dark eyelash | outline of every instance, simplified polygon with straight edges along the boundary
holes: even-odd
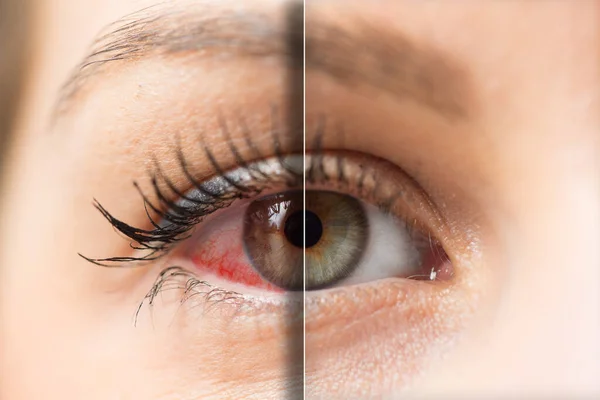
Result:
[[[131,240],[130,247],[135,250],[145,251],[146,254],[136,257],[131,256],[125,257],[91,258],[79,253],[82,258],[94,264],[106,267],[121,267],[123,263],[151,261],[166,255],[173,245],[188,238],[192,229],[205,217],[220,209],[225,208],[236,200],[248,198],[261,192],[254,183],[271,184],[282,183],[289,187],[296,187],[302,184],[303,176],[288,165],[276,124],[272,123],[271,135],[274,154],[279,165],[285,172],[282,177],[284,182],[276,181],[260,169],[263,156],[252,141],[250,132],[242,116],[238,116],[246,144],[258,161],[251,163],[243,157],[231,138],[225,118],[219,113],[219,125],[230,152],[238,165],[237,169],[246,172],[255,181],[250,184],[236,182],[230,178],[207,146],[203,146],[203,150],[215,173],[215,178],[223,179],[229,186],[227,190],[216,192],[205,184],[197,181],[189,170],[188,165],[178,138],[176,142],[176,155],[182,171],[191,186],[200,192],[206,198],[202,200],[186,197],[163,172],[157,160],[154,160],[154,170],[151,174],[151,183],[155,201],[151,200],[141,189],[138,183],[134,181],[134,185],[142,199],[146,215],[153,229],[144,229],[130,225],[115,217],[103,207],[99,201],[94,198],[94,206],[119,233]],[[161,188],[161,183],[180,200],[185,200],[192,205],[182,206],[171,200]],[[310,177],[309,181],[313,181],[313,170],[323,169],[318,165],[311,165],[309,171]],[[317,139],[312,151],[319,152],[321,139]],[[324,124],[317,128],[317,138],[322,137]],[[276,120],[277,110],[273,107],[271,115],[272,120]],[[156,218],[169,223],[165,225],[157,223]]]
[[[134,326],[136,326],[141,310],[146,303],[151,311],[159,294],[167,290],[179,290],[183,292],[180,300],[180,304],[186,303],[189,300],[199,297],[204,300],[201,304],[205,306],[210,304],[227,303],[237,305],[243,303],[243,298],[239,293],[218,288],[211,285],[208,282],[197,279],[194,274],[178,266],[172,266],[162,270],[149,291],[145,296],[136,309],[134,316]]]

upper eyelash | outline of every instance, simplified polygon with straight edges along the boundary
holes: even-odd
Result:
[[[219,192],[212,191],[205,182],[198,182],[190,171],[178,137],[176,143],[176,155],[182,171],[191,186],[204,195],[210,201],[203,201],[186,197],[163,172],[158,161],[154,159],[155,168],[150,177],[153,193],[156,200],[152,201],[141,189],[137,181],[132,182],[142,199],[146,215],[153,229],[143,229],[126,223],[115,217],[95,198],[93,205],[116,230],[131,240],[130,245],[131,249],[146,251],[146,254],[139,256],[123,256],[103,258],[91,258],[79,253],[82,258],[94,264],[106,267],[116,267],[126,262],[147,261],[155,260],[165,255],[174,244],[188,238],[193,227],[207,216],[218,210],[226,207],[236,200],[250,197],[260,192],[256,186],[233,181],[219,163],[208,146],[202,146],[203,150],[215,173],[214,178],[224,179],[229,186],[227,190]],[[219,113],[218,118],[220,128],[229,150],[238,165],[236,169],[244,171],[253,178],[253,183],[272,184],[283,183],[288,187],[297,187],[302,183],[303,175],[287,165],[278,132],[274,125],[271,134],[273,150],[279,165],[285,173],[283,177],[284,182],[276,181],[261,169],[265,159],[252,141],[250,132],[242,116],[238,116],[246,144],[257,160],[251,163],[245,159],[231,138],[225,118]],[[186,200],[194,206],[184,207],[169,199],[160,183],[164,184],[179,200]],[[163,226],[156,222],[156,217],[169,223]],[[276,118],[277,110],[273,107],[272,118]],[[310,170],[317,166],[310,165]],[[313,150],[320,151],[320,147]],[[151,216],[151,212],[157,216]]]
[[[155,260],[167,254],[173,245],[188,238],[192,229],[207,216],[220,209],[225,208],[236,200],[248,198],[261,192],[255,185],[232,181],[208,147],[202,145],[202,150],[210,163],[215,174],[213,179],[220,178],[225,180],[229,186],[227,190],[216,192],[206,185],[212,181],[199,182],[190,171],[178,137],[176,137],[175,152],[182,171],[190,186],[198,191],[205,197],[204,201],[187,197],[163,172],[157,159],[154,158],[154,171],[149,174],[155,201],[151,200],[142,190],[135,180],[133,184],[141,197],[145,212],[152,229],[144,229],[128,224],[114,216],[95,198],[93,205],[116,230],[131,240],[130,247],[134,250],[146,251],[145,255],[135,256],[122,256],[103,258],[91,258],[79,253],[82,258],[94,264],[106,267],[118,267],[123,263]],[[219,112],[217,116],[220,129],[226,144],[237,165],[236,170],[245,172],[254,179],[252,183],[269,184],[283,184],[288,187],[299,187],[305,178],[307,183],[313,183],[320,179],[329,180],[322,163],[322,141],[326,128],[326,117],[318,117],[311,152],[314,156],[307,167],[305,176],[286,164],[286,154],[283,150],[278,128],[273,121],[271,129],[272,151],[278,164],[285,173],[276,181],[260,168],[265,162],[265,158],[252,141],[252,135],[242,115],[237,114],[237,121],[242,131],[245,144],[256,161],[250,162],[244,158],[232,139],[225,117]],[[184,200],[193,205],[184,207],[169,198],[161,187],[162,182],[179,201]],[[339,154],[337,158],[339,179],[344,182],[343,157]],[[277,120],[278,110],[274,105],[271,110],[271,121]],[[169,223],[161,225],[155,221],[158,218]],[[337,128],[343,132],[342,127]]]

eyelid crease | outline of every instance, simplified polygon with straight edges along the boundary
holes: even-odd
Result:
[[[250,164],[261,164],[263,172],[272,172],[268,179],[257,180],[247,169],[240,167],[231,171],[225,171],[204,182],[197,182],[190,174],[188,177],[193,190],[177,200],[170,200],[164,193],[154,175],[151,180],[153,189],[158,203],[153,202],[148,196],[143,193],[136,181],[134,185],[141,195],[147,218],[154,229],[150,230],[137,228],[121,221],[114,217],[98,203],[96,207],[115,229],[133,241],[131,248],[138,250],[150,250],[149,254],[138,257],[113,257],[97,259],[87,257],[80,254],[83,258],[95,264],[103,266],[118,266],[113,264],[122,262],[155,260],[168,252],[173,245],[187,238],[191,229],[207,216],[220,209],[227,207],[237,200],[258,194],[267,188],[276,184],[284,184],[289,180],[282,177],[289,175],[289,170],[282,167],[278,158],[272,158],[265,160],[260,160]],[[149,208],[162,221],[156,223],[148,210]],[[302,158],[302,155],[291,155],[287,158]],[[243,182],[250,182],[245,187]]]

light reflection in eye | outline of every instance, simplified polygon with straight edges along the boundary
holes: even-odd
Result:
[[[266,209],[268,224],[268,228],[273,229],[277,229],[284,225],[287,212],[291,207],[291,200],[286,200],[282,201],[276,202]]]
[[[368,222],[361,202],[351,196],[324,190],[306,190],[306,207],[304,207],[303,191],[293,191],[265,197],[252,202],[246,211],[244,219],[243,241],[247,256],[256,271],[268,281],[286,290],[300,291],[304,289],[311,290],[330,286],[351,274],[360,261],[368,236]],[[281,216],[279,225],[272,226],[265,222],[276,208]],[[306,268],[304,276],[304,261],[306,261]]]

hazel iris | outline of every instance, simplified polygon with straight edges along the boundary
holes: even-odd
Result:
[[[313,290],[330,286],[347,277],[356,269],[365,250],[369,232],[368,220],[361,202],[353,197],[336,192],[315,190],[306,192],[306,207],[304,207],[302,191],[291,191],[261,198],[250,204],[244,217],[243,241],[245,250],[254,269],[267,281],[285,290],[296,291],[303,290],[305,282],[307,290]],[[306,276],[304,276],[304,260],[303,253],[306,253]]]

